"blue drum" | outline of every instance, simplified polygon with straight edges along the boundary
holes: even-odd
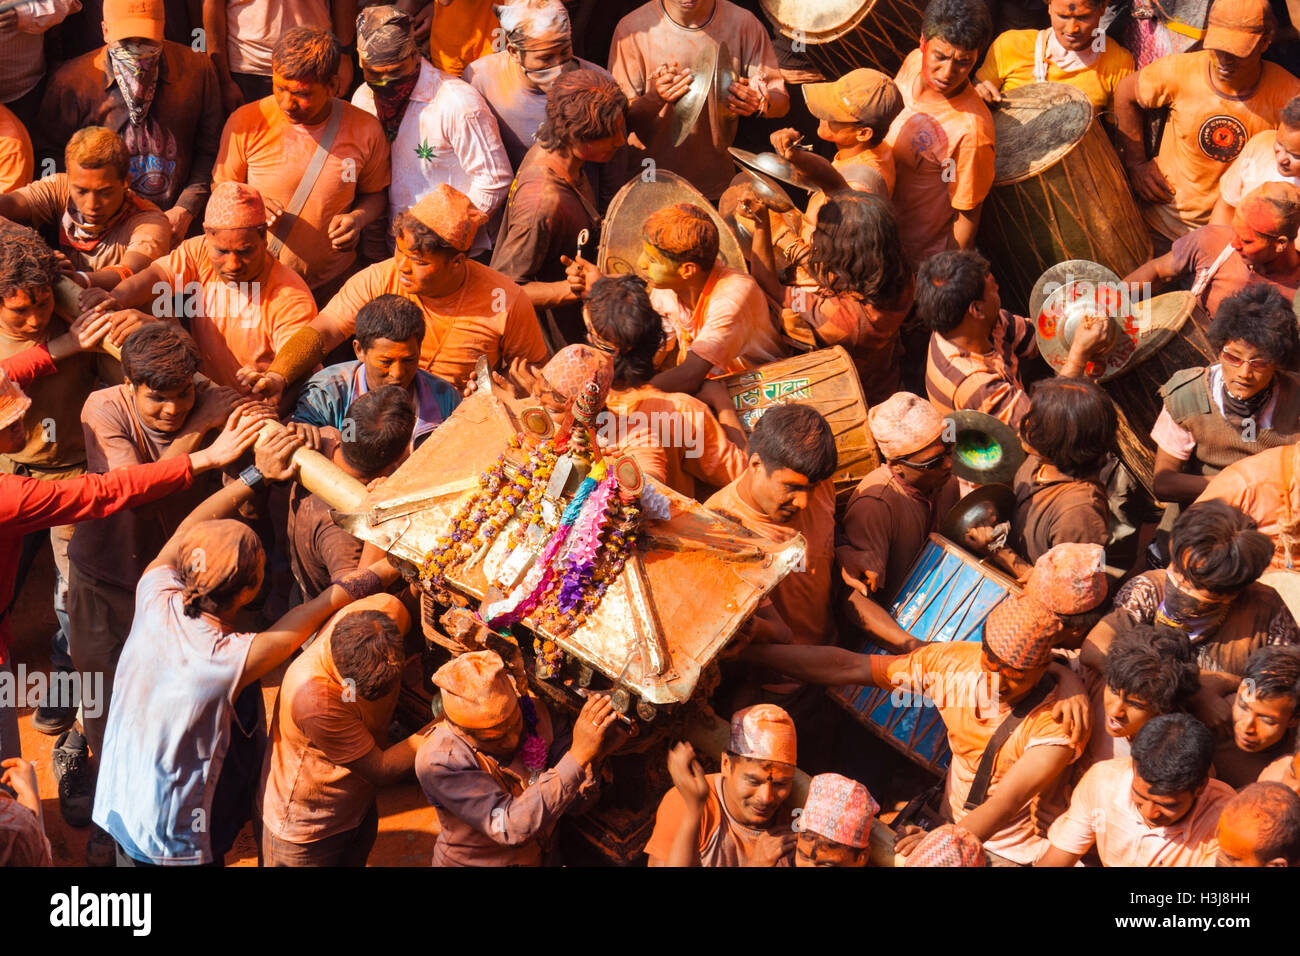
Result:
[[[936,534],[932,534],[890,606],[891,614],[899,625],[921,641],[979,641],[982,636],[984,623],[991,610],[1009,594],[1020,591],[1013,579],[978,561],[975,557]],[[951,759],[945,728],[936,708],[927,699],[924,706],[895,706],[891,701],[891,690],[858,686],[842,686],[829,689],[831,697],[850,711],[863,725],[918,764],[940,775],[945,772]],[[861,650],[865,653],[887,653],[869,640]]]

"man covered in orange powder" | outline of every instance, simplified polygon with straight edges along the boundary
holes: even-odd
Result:
[[[1218,853],[1215,862],[1216,867],[1300,867],[1300,796],[1279,783],[1254,783],[1246,787],[1223,806],[1217,828]]]

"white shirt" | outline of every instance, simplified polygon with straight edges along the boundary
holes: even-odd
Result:
[[[490,215],[504,202],[513,174],[494,117],[482,96],[470,86],[421,60],[420,73],[391,148],[390,217],[407,210],[439,184],[444,182],[465,194],[482,212]],[[353,95],[353,105],[375,116],[373,91],[364,82]],[[491,243],[485,229],[480,231],[472,251],[490,248]]]

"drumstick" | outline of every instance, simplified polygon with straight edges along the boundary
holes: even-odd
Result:
[[[581,259],[585,244],[589,241],[590,235],[589,230],[585,228],[579,232],[577,239],[577,249],[575,259]]]

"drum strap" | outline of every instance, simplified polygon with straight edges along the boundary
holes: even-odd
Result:
[[[1232,245],[1228,243],[1213,262],[1206,268],[1198,271],[1194,282],[1190,290],[1199,300],[1221,267],[1234,252]]]
[[[1010,736],[1056,685],[1056,678],[1049,674],[1045,674],[1032,691],[1016,705],[1012,712],[998,727],[986,746],[983,753],[964,806],[965,811],[972,811],[985,801],[998,754]]]

